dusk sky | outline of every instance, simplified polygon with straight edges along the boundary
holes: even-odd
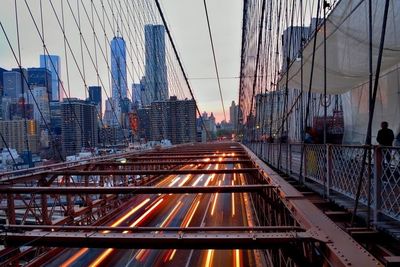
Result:
[[[202,0],[189,1],[181,0],[160,0],[161,4],[182,60],[200,110],[214,113],[218,121],[223,119],[222,107],[219,94],[205,14]],[[227,118],[229,121],[229,107],[233,99],[237,103],[240,63],[242,0],[219,0],[217,1],[207,1],[217,60],[221,79],[221,83]],[[42,46],[26,7],[24,1],[17,1],[19,17],[22,61],[22,67],[34,67],[39,65],[39,55],[43,53]],[[46,44],[51,54],[59,54],[63,62],[65,52],[62,48],[62,36],[56,20],[48,2],[43,0],[44,14],[44,20],[46,35]],[[2,0],[2,5],[0,11],[0,19],[9,37],[13,47],[17,50],[17,44],[14,9],[14,1],[8,0]],[[10,69],[16,66],[16,62],[7,44],[4,34],[0,31],[0,67]],[[84,87],[79,79],[79,72],[70,69],[70,81],[71,95],[76,97],[85,98]],[[96,81],[95,71],[90,71],[89,63],[86,63],[86,78],[89,84]],[[35,17],[40,18],[39,1],[27,1],[31,6],[32,11]],[[74,26],[71,14],[66,13],[67,34],[72,34],[71,30]],[[71,45],[79,51],[79,36],[75,30],[75,41]],[[66,75],[64,66],[61,71],[64,85]],[[107,76],[107,70],[98,70],[102,77]],[[53,1],[57,10],[58,1]],[[90,35],[89,29],[86,36]],[[76,4],[76,0],[70,2]],[[72,60],[69,56],[70,65]]]

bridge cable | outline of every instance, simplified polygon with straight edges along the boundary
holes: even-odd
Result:
[[[220,79],[217,62],[216,57],[214,44],[212,34],[211,27],[209,19],[208,11],[207,7],[206,0],[203,0],[206,18],[207,22],[209,37],[212,50],[214,65],[217,79],[220,97],[221,102],[223,110],[224,118],[225,121],[227,121],[226,116],[225,107],[223,99],[222,90],[221,86]]]
[[[184,70],[183,65],[180,58],[174,42],[168,26],[164,16],[163,12],[159,3],[159,0],[155,0],[156,5],[164,25],[172,46],[174,52],[181,70],[192,98],[196,103],[196,107],[199,117],[204,129],[205,129],[206,133],[208,139],[211,140],[211,137],[209,132],[205,125],[205,124],[196,101],[191,87],[186,74]]]

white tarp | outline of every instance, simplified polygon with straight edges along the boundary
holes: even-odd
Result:
[[[368,1],[362,0],[341,0],[328,17],[326,28],[327,28],[327,94],[341,94],[356,88],[361,84],[368,80],[369,70],[369,43],[368,20]],[[390,4],[382,64],[382,73],[392,68],[400,62],[400,0],[391,0]],[[312,87],[312,92],[323,92],[324,84],[323,30],[322,27],[318,33]],[[385,1],[381,0],[372,0],[373,12],[373,69],[375,71],[380,41]],[[304,60],[303,65],[303,86],[304,90],[308,90],[309,86],[313,49],[313,39],[306,46],[303,53]],[[293,62],[289,70],[289,88],[300,88],[300,71],[301,63],[300,60]],[[282,78],[280,84],[283,85],[286,79]]]
[[[368,81],[369,75],[369,43],[368,20],[368,1],[362,0],[341,0],[328,17],[327,24],[327,94],[341,94],[343,102],[344,121],[345,125],[344,143],[364,143],[367,129],[369,113],[368,105],[369,85]],[[400,0],[391,0],[389,9],[381,72],[372,128],[373,143],[376,143],[376,135],[382,121],[389,121],[389,126],[397,135],[400,131]],[[372,0],[373,14],[373,70],[375,73],[381,35],[385,0]],[[321,27],[317,36],[312,92],[323,93],[324,83],[323,32]],[[307,93],[309,86],[313,48],[313,40],[310,40],[303,52],[304,61],[303,70],[303,88]],[[300,74],[301,60],[294,62],[289,70],[289,88],[300,88]],[[280,85],[284,85],[285,77],[282,78]]]
[[[382,75],[379,82],[379,86],[377,94],[372,131],[372,140],[376,145],[376,136],[382,121],[387,121],[389,125],[396,135],[400,132],[400,65],[396,65],[398,66]],[[344,139],[344,143],[351,143],[360,144],[365,142],[365,134],[367,129],[369,114],[368,100],[369,96],[368,83],[366,83],[342,95],[344,116],[344,125],[345,132]]]

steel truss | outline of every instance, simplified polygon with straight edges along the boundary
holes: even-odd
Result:
[[[108,247],[123,248],[244,249],[263,249],[270,263],[275,266],[349,266],[379,266],[379,262],[337,226],[297,190],[269,168],[250,151],[236,143],[225,143],[194,146],[179,146],[168,150],[154,151],[140,155],[125,155],[126,164],[110,159],[51,170],[39,170],[35,173],[21,173],[8,179],[3,179],[0,188],[0,204],[5,203],[4,208],[8,222],[1,230],[0,236],[3,244],[10,248],[30,244],[32,250],[42,251],[41,246],[55,247]],[[249,196],[257,218],[257,227],[159,228],[144,227],[134,228],[101,226],[112,216],[132,204],[132,195],[143,194],[173,193],[177,194],[196,193],[217,193],[241,192]],[[169,175],[191,175],[229,173],[243,177],[245,184],[232,186],[182,187],[151,187],[155,182]],[[232,167],[223,166],[219,169],[203,170],[197,167],[205,164],[233,164]],[[56,256],[61,250],[57,248],[49,250],[44,256]],[[9,261],[14,262],[21,257],[27,257],[28,251],[15,255]],[[140,183],[132,182],[131,175],[140,175]],[[53,217],[57,209],[63,216],[55,221]],[[16,210],[24,211],[21,219],[21,211],[17,217]],[[29,217],[32,221],[33,225],[27,225]],[[181,168],[185,165],[191,165],[190,169]]]

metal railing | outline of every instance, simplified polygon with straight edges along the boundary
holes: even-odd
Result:
[[[288,144],[268,143],[259,141],[245,144],[264,161],[273,167],[302,182],[314,182],[323,186],[324,192],[328,198],[332,197],[330,193],[334,192],[355,200],[357,194],[359,181],[362,170],[364,168],[362,180],[362,184],[359,195],[359,202],[365,205],[369,205],[373,213],[373,222],[378,223],[381,214],[385,215],[395,220],[400,221],[400,147],[387,147],[375,146],[371,147],[361,146],[339,145],[296,144]],[[371,149],[371,163],[369,164],[368,159],[363,163],[363,151]]]

